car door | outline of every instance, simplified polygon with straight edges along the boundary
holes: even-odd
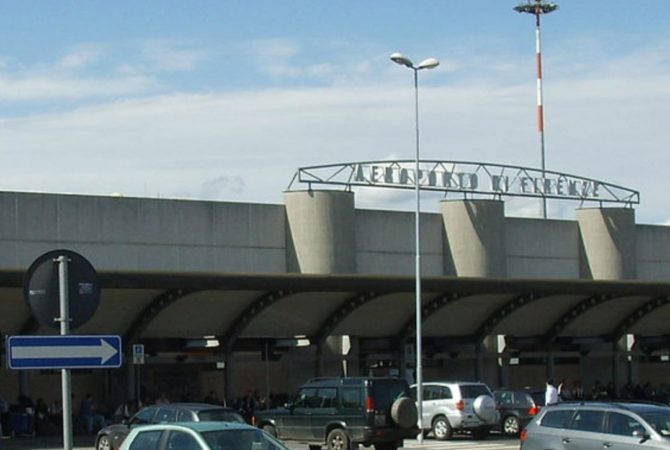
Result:
[[[450,400],[452,399],[451,391],[448,387],[437,385],[425,385],[423,389],[422,416],[422,428],[426,429],[430,429],[432,425],[432,421],[435,416],[444,414],[448,416],[454,414],[449,411]]]
[[[616,412],[612,411],[607,414],[604,440],[601,445],[603,449],[610,450],[629,450],[645,449],[652,450],[664,448],[669,448],[666,446],[658,446],[653,440],[649,439],[651,433],[637,418],[623,412]]]
[[[316,441],[321,442],[325,442],[325,431],[328,425],[333,419],[337,412],[337,389],[334,387],[322,387],[317,389],[316,400],[312,408],[311,425],[311,437]]]
[[[567,427],[562,433],[561,440],[564,449],[569,450],[580,450],[603,449],[603,442],[605,442],[605,435],[603,431],[605,410],[578,409],[573,416]]]
[[[351,435],[362,435],[364,427],[373,425],[370,421],[374,421],[374,414],[366,414],[365,399],[364,388],[356,386],[344,386],[339,388],[339,412],[338,416],[346,425]],[[325,433],[325,430],[321,432]]]
[[[281,438],[309,441],[313,438],[311,427],[311,422],[314,406],[317,402],[317,388],[308,387],[300,389],[293,403],[290,407],[289,413],[281,417],[281,422],[278,427],[279,434]]]

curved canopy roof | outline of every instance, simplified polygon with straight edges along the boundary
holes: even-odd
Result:
[[[408,339],[415,335],[415,281],[414,277],[392,276],[274,274],[196,274],[107,272],[99,274],[102,292],[100,305],[92,319],[73,332],[79,334],[119,334],[128,344],[144,339],[167,339],[215,336],[229,345],[243,338],[291,338],[302,334],[317,342],[330,335],[348,335],[364,338]],[[664,319],[670,311],[670,283],[627,281],[489,279],[472,278],[425,277],[422,281],[422,335],[426,338],[446,339],[462,342],[480,342],[488,335],[503,334],[517,338],[532,338],[536,344],[549,345],[557,339],[595,337],[613,339],[629,333],[641,336],[670,335],[668,321]],[[0,277],[0,331],[5,334],[53,334],[55,330],[37,325],[23,299],[22,286],[23,272],[1,272]]]

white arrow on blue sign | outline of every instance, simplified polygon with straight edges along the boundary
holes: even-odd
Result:
[[[65,369],[88,368],[119,368],[122,362],[121,341],[120,336],[70,335],[60,336],[11,336],[7,338],[8,358],[8,365],[10,369]]]

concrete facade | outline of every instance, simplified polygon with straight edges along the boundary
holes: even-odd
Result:
[[[630,209],[616,208],[577,209],[577,220],[579,225],[582,253],[581,277],[589,279],[636,279],[636,273],[637,263],[634,210]]]
[[[441,208],[446,235],[447,247],[445,255],[447,269],[444,275],[502,278],[507,276],[506,261],[506,240],[504,212],[504,202],[495,200],[441,201]]]
[[[37,256],[49,250],[57,248],[70,248],[86,256],[98,270],[176,271],[286,272],[286,227],[284,206],[234,203],[110,197],[16,193],[2,192],[0,198],[0,270],[26,269]]]
[[[284,205],[71,195],[0,192],[0,271],[24,271],[41,253],[58,248],[69,248],[87,257],[98,271],[176,274],[184,273],[355,274],[394,276],[414,276],[414,212],[355,209],[355,194],[342,191],[298,191],[284,193]],[[506,217],[503,202],[491,200],[460,200],[441,203],[439,213],[421,213],[422,272],[423,276],[547,280],[625,280],[670,281],[670,227],[635,224],[634,210],[618,208],[578,209],[577,220],[548,220]],[[521,382],[548,370],[538,363],[524,372],[518,366],[501,368],[497,361],[501,356],[493,345],[482,350],[467,346],[437,355],[425,372],[430,377],[468,378],[479,377],[494,385],[502,379]],[[17,294],[0,288],[0,333],[22,328],[14,323],[26,318],[23,304],[2,301]],[[269,365],[249,362],[249,356],[237,355],[234,360],[250,363],[233,384],[234,390],[245,391],[245,380],[260,384]],[[353,354],[345,356],[326,351],[326,371],[338,371],[345,359],[353,373],[360,373],[366,363]],[[586,381],[590,375],[585,357],[572,354],[573,361],[552,368],[556,376],[577,373]],[[453,311],[470,311],[476,306],[491,316],[497,307],[485,295],[466,303],[454,301]],[[0,393],[7,397],[18,381],[16,374],[0,370]],[[296,381],[287,379],[292,373],[289,363],[280,369],[273,365],[273,373],[282,373],[285,391],[295,387]],[[207,389],[224,377],[223,372],[209,371],[202,383]],[[376,304],[374,319],[393,310],[393,302]],[[302,312],[288,311],[276,316],[287,324]],[[126,301],[127,317],[135,317],[142,308]],[[629,369],[622,362],[616,370],[622,378],[627,370],[645,374],[647,369]],[[291,361],[301,363],[301,379],[309,375],[301,362],[306,356],[302,354]],[[214,307],[219,299],[203,298],[189,298]],[[240,298],[230,299],[240,313],[246,306]],[[319,298],[310,303],[315,311],[329,299]],[[611,362],[610,347],[597,360]],[[95,375],[80,376],[91,387]],[[336,312],[335,298],[328,308]],[[414,308],[405,304],[404,315]],[[484,320],[470,317],[473,324]],[[382,357],[396,357],[390,351]],[[154,329],[151,338],[160,338]],[[650,378],[661,379],[657,372]],[[597,375],[604,378],[609,371]]]
[[[86,256],[99,271],[123,270],[170,272],[341,273],[412,275],[414,270],[413,212],[355,210],[353,193],[337,191],[286,192],[284,205],[2,192],[0,198],[0,270],[25,270],[38,255],[55,248],[70,248]],[[670,279],[670,226],[635,225],[633,209],[584,209],[577,211],[577,221],[528,219],[505,217],[503,202],[486,200],[444,201],[441,214],[421,213],[423,274],[428,275],[446,275],[520,278],[605,279],[634,279],[649,280]]]

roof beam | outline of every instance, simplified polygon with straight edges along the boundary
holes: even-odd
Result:
[[[666,296],[658,296],[647,302],[638,308],[617,325],[609,336],[613,341],[617,341],[629,331],[632,327],[644,318],[656,310],[670,303],[670,297]]]
[[[565,329],[578,318],[580,317],[589,311],[602,304],[620,297],[621,296],[609,295],[591,295],[583,300],[563,315],[550,326],[544,336],[543,340],[546,346],[550,346]]]
[[[265,310],[280,300],[294,294],[292,291],[284,290],[277,290],[263,294],[255,300],[240,314],[232,321],[232,325],[220,335],[219,339],[226,351],[232,351],[236,341],[252,320]]]
[[[421,313],[422,323],[443,308],[455,302],[471,296],[471,293],[463,292],[450,292],[439,295],[421,308]],[[408,339],[416,333],[416,314],[414,314],[411,319],[404,324],[397,335],[398,342],[402,342]]]
[[[320,346],[331,333],[348,317],[357,309],[371,301],[388,293],[372,292],[361,292],[347,299],[333,312],[326,318],[318,328],[318,333],[314,338],[316,344]]]
[[[162,293],[150,301],[150,302],[135,319],[124,335],[123,342],[128,345],[139,340],[142,334],[154,319],[168,307],[177,301],[197,291],[194,289],[179,289],[171,289]]]
[[[531,293],[525,293],[520,295],[519,295],[499,308],[485,319],[474,334],[475,342],[480,343],[490,334],[501,321],[519,309],[533,302],[548,297]]]

